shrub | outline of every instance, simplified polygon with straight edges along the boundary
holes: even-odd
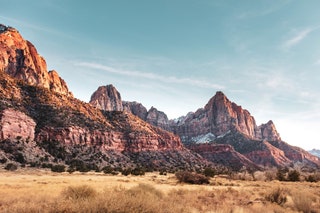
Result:
[[[110,166],[106,166],[102,168],[102,171],[106,174],[113,174],[111,173],[115,170]]]
[[[5,169],[9,171],[13,171],[17,170],[17,165],[12,163],[8,163],[5,167]]]
[[[76,169],[72,167],[69,167],[67,170],[67,172],[71,174],[72,173],[76,171]]]
[[[194,173],[186,171],[180,171],[176,173],[175,174],[175,175],[179,182],[194,184],[209,184],[209,178],[201,174]]]
[[[160,170],[159,175],[163,175],[166,176],[167,175],[167,171],[163,170]]]
[[[131,174],[131,169],[123,169],[121,172],[122,175],[127,176],[130,174]]]
[[[289,171],[287,180],[290,181],[297,182],[295,181],[300,181],[300,173],[296,170],[292,170],[290,171]]]
[[[1,160],[0,158],[0,163],[4,164],[5,162],[6,164],[7,160],[6,158],[2,158]]]
[[[276,179],[277,178],[279,180],[277,175],[275,171],[269,170],[271,171],[266,171],[265,174],[265,178],[267,181],[271,181]],[[284,177],[283,175],[280,179],[284,178]]]
[[[65,165],[57,164],[59,165],[54,165],[51,167],[51,171],[54,172],[60,172],[58,173],[63,172],[65,172]]]
[[[52,168],[53,165],[50,163],[42,163],[41,166],[43,168]]]
[[[216,173],[215,169],[211,168],[205,168],[203,172],[203,174],[207,177],[214,177],[214,176]]]
[[[318,182],[320,179],[320,175],[318,174],[310,174],[312,175],[308,175],[308,178],[307,176],[306,181],[311,182]]]
[[[285,181],[286,179],[286,174],[288,171],[288,169],[286,168],[283,169],[279,168],[277,172],[276,176],[279,181]]]
[[[287,191],[285,189],[281,188],[277,188],[275,189],[274,189],[269,193],[265,196],[265,199],[270,202],[274,203],[278,203],[276,204],[280,205],[284,204],[287,200]]]
[[[141,175],[139,176],[145,175],[145,170],[142,168],[138,167],[134,169],[131,171],[132,176],[133,175],[138,176]]]
[[[66,188],[66,189],[62,191],[62,195],[67,199],[77,200],[81,199],[82,200],[94,197],[97,193],[93,188],[87,185],[83,185],[79,186],[70,186]]]

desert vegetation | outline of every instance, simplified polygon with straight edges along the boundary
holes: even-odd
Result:
[[[136,175],[131,169],[130,174],[125,175],[105,167],[103,172],[89,172],[85,173],[77,172],[70,173],[66,172],[59,173],[53,172],[48,169],[39,169],[33,170],[29,168],[10,171],[2,169],[0,179],[0,212],[131,212],[263,212],[319,212],[320,206],[320,182],[307,182],[302,175],[300,181],[289,181],[269,180],[262,178],[266,173],[261,172],[254,174],[256,179],[246,180],[242,178],[244,174],[232,175],[217,175],[211,177],[191,172],[163,173],[155,172]],[[238,180],[234,177],[242,177]]]

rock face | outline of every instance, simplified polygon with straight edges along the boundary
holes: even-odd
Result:
[[[198,144],[208,143],[225,144],[231,145],[235,151],[243,155],[254,164],[265,167],[280,166],[287,166],[290,164],[299,162],[311,167],[316,166],[320,166],[320,162],[319,158],[314,157],[302,149],[292,146],[282,141],[272,120],[257,127],[254,117],[246,110],[231,101],[221,92],[217,92],[215,96],[207,103],[205,107],[178,119],[171,121],[171,128],[174,133],[179,135],[184,143],[189,145],[190,149],[199,150]],[[213,156],[218,154],[212,147],[203,145],[200,152],[207,159],[214,160],[215,158],[209,156],[210,149]],[[207,147],[208,151],[204,151]]]
[[[138,116],[141,119],[145,121],[147,120],[148,111],[147,110],[142,104],[137,102],[133,102],[123,101],[123,105],[124,111],[131,113],[134,115]]]
[[[169,131],[170,130],[169,121],[166,114],[164,112],[160,111],[153,107],[152,106],[148,112],[146,120],[149,123],[155,126],[157,126],[161,128]]]
[[[171,128],[173,132],[181,136],[183,143],[189,143],[194,142],[196,137],[201,135],[205,135],[209,133],[216,137],[221,136],[231,130],[237,131],[253,139],[272,139],[281,140],[276,130],[274,125],[271,121],[258,127],[253,116],[251,116],[249,112],[231,101],[221,92],[217,92],[215,96],[208,102],[204,108],[199,109],[194,113],[190,113],[186,116],[171,122]]]
[[[262,169],[246,157],[243,155],[235,151],[233,147],[231,145],[225,144],[203,143],[205,144],[199,144],[188,146],[187,146],[189,149],[198,153],[203,157],[211,161],[216,163],[221,164],[227,167],[231,167],[234,170],[238,171],[244,168],[254,170]]]
[[[270,141],[281,141],[280,135],[279,135],[273,122],[271,120],[265,124],[258,126],[256,133],[256,138],[265,140]]]
[[[148,112],[147,109],[140,103],[123,101],[124,110],[133,114],[137,116],[141,119],[145,121],[154,126],[156,126],[168,131],[171,131],[170,123],[168,118],[166,114],[163,112],[158,110],[154,107],[151,107]]]
[[[72,95],[69,91],[67,86],[65,82],[59,76],[55,71],[48,72],[47,69],[46,61],[38,54],[36,49],[31,42],[24,40],[17,30],[13,28],[1,25],[0,34],[0,69],[15,78],[22,80],[31,85],[43,87],[62,94],[67,95]]]
[[[123,107],[120,93],[117,90],[113,85],[108,85],[104,86],[100,86],[92,95],[90,100],[90,104],[91,104],[97,108],[98,108],[105,111],[123,111]]]
[[[35,128],[36,124],[33,119],[21,112],[17,111],[13,109],[7,109],[3,111],[2,110],[0,117],[1,118],[0,123],[0,140],[9,139],[15,140],[16,139],[21,139],[26,140],[33,141],[35,136]]]

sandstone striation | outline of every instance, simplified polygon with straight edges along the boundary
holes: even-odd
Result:
[[[0,115],[0,140],[9,139],[13,140],[20,139],[31,141],[33,141],[35,136],[35,128],[36,124],[32,118],[21,112],[13,109],[7,109],[3,111],[2,111]]]
[[[232,169],[238,171],[245,168],[248,169],[253,170],[251,171],[262,169],[253,162],[243,155],[234,150],[234,149],[231,145],[225,144],[203,143],[205,144],[195,144],[186,146],[191,150],[194,151],[199,154],[206,159],[217,164],[223,165]]]

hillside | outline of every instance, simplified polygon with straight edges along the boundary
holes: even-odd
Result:
[[[172,168],[183,168],[188,169],[204,167],[207,163],[204,159],[184,148],[179,138],[171,133],[149,124],[130,113],[115,111],[106,111],[98,109],[89,104],[74,98],[63,79],[61,79],[56,71],[47,71],[45,59],[39,56],[35,47],[28,41],[24,40],[17,30],[1,24],[0,40],[0,118],[1,162],[17,162],[23,164],[41,165],[45,162],[56,162],[65,163],[71,166],[79,166],[88,167],[92,169],[99,168],[109,165],[122,168],[139,166],[151,169]]]

